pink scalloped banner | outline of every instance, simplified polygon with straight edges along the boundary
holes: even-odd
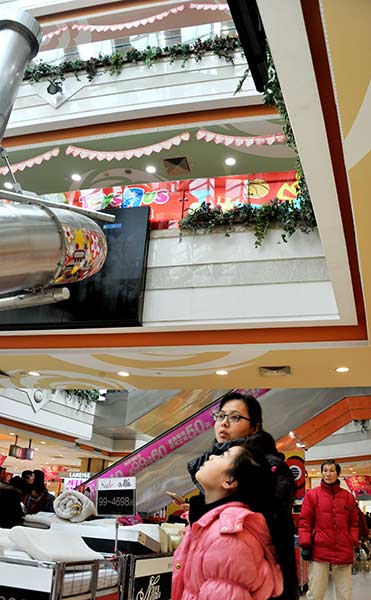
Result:
[[[192,10],[196,10],[201,11],[199,10],[208,11],[225,11],[229,10],[229,8],[228,4],[205,4],[191,3],[188,8]]]
[[[71,26],[65,26],[45,34],[43,38],[43,43],[48,42],[54,37],[60,35],[65,32],[70,28],[78,31],[101,32],[129,30],[150,24],[167,18],[171,15],[179,13],[185,10],[208,11],[219,11],[221,12],[229,10],[228,4],[213,4],[191,3],[188,5],[181,5],[151,16],[146,18],[139,19],[131,22],[111,25],[82,25],[74,24]]]
[[[56,147],[51,150],[46,152],[42,154],[18,163],[11,165],[12,172],[14,173],[18,171],[22,171],[26,168],[32,168],[33,166],[42,164],[45,161],[49,161],[51,158],[58,157],[60,153],[60,148]],[[8,168],[3,166],[0,170],[0,174],[4,176],[8,174]]]
[[[222,144],[226,146],[234,146],[238,148],[242,146],[249,147],[253,145],[271,145],[275,143],[283,144],[287,141],[287,137],[283,134],[275,134],[264,136],[247,137],[239,136],[229,136],[216,133],[203,129],[199,129],[196,133],[197,140],[203,140],[207,142],[213,142],[217,144]]]
[[[125,159],[129,160],[133,158],[139,158],[144,155],[149,156],[154,152],[158,153],[165,149],[169,149],[173,146],[177,146],[185,141],[189,141],[190,137],[190,133],[186,131],[177,136],[149,146],[131,149],[123,151],[117,151],[105,152],[86,149],[70,145],[65,151],[66,154],[85,159],[102,161],[121,160]]]
[[[76,24],[72,25],[72,29],[80,31],[100,32],[115,31],[121,31],[126,29],[130,29],[137,28],[141,26],[145,26],[161,20],[165,19],[172,14],[176,14],[183,11],[185,7],[184,5],[180,5],[179,7],[175,7],[166,11],[153,15],[149,17],[136,20],[131,22],[111,25],[78,25]]]
[[[53,38],[60,35],[65,32],[68,31],[69,27],[68,26],[64,26],[60,28],[47,33],[43,35],[42,43],[48,42]]]

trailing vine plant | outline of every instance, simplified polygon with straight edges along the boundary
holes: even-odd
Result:
[[[189,210],[187,215],[179,222],[180,233],[187,231],[192,232],[208,232],[223,229],[227,236],[237,227],[241,227],[254,230],[256,240],[255,247],[261,246],[265,237],[270,229],[279,226],[283,231],[281,238],[284,243],[298,230],[308,234],[315,229],[316,225],[315,217],[311,203],[308,198],[302,198],[300,202],[292,201],[282,202],[276,199],[259,207],[255,207],[248,203],[240,203],[231,209],[223,212],[220,205],[213,206],[209,203],[204,202],[195,210]]]
[[[287,144],[295,152],[297,159],[297,164],[296,166],[298,182],[297,193],[297,197],[299,201],[305,200],[310,202],[309,192],[306,183],[294,135],[289,118],[279,81],[274,63],[269,49],[267,49],[268,75],[268,80],[265,86],[264,95],[264,100],[265,104],[276,107],[283,120],[283,130],[287,138]]]
[[[79,408],[86,405],[88,406],[94,403],[98,402],[102,395],[99,390],[77,389],[65,389],[64,392],[67,398],[73,400],[71,399],[76,399],[78,403]]]
[[[176,60],[182,59],[182,67],[184,67],[189,59],[193,58],[198,62],[202,60],[205,55],[211,53],[233,64],[233,58],[236,51],[241,50],[241,45],[237,35],[233,36],[218,36],[205,40],[198,39],[192,44],[176,44],[165,48],[147,46],[146,50],[131,49],[125,53],[117,51],[109,55],[99,55],[99,57],[86,60],[77,59],[73,60],[65,60],[57,65],[48,63],[41,60],[33,63],[26,69],[25,78],[33,83],[46,79],[51,83],[64,81],[67,74],[74,74],[78,81],[84,73],[91,82],[100,72],[107,72],[111,75],[119,75],[125,66],[130,64],[145,63],[149,69],[157,60],[170,57],[172,63]]]

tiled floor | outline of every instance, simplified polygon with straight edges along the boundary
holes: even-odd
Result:
[[[355,575],[353,575],[353,600],[371,600],[371,571],[366,573],[358,573]],[[329,588],[326,597],[325,595],[325,600],[336,600],[335,592],[333,586],[330,575]],[[300,598],[305,599],[305,595]]]

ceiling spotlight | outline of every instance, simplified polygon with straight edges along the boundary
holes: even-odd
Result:
[[[29,371],[28,374],[34,377],[39,377],[40,375],[40,373],[36,371]]]
[[[13,189],[13,187],[14,187],[12,183],[8,182],[5,182],[4,185],[5,188],[11,190],[9,189]]]
[[[226,370],[216,370],[215,373],[216,375],[223,376],[228,375],[228,371]]]
[[[291,432],[290,430],[289,435],[291,438],[295,438],[296,436],[294,432],[292,430]]]
[[[228,166],[234,166],[236,163],[236,159],[232,157],[229,157],[225,159],[225,164]]]
[[[15,436],[15,433],[14,432],[10,432],[9,435],[14,436]]]
[[[122,377],[126,377],[130,376],[130,373],[126,371],[119,371],[117,374]]]
[[[145,169],[147,173],[152,174],[156,173],[156,167],[152,165],[148,165]]]
[[[344,366],[345,367],[340,367],[336,368],[336,372],[339,373],[345,373],[350,371],[350,369],[349,368]]]
[[[39,442],[44,445],[47,443],[44,441]]]
[[[71,175],[71,178],[73,181],[80,182],[82,178],[80,174],[76,173],[75,173]]]
[[[302,446],[301,442],[296,442],[296,446],[299,448],[303,447]]]

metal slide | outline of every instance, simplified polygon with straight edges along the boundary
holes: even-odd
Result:
[[[0,259],[1,263],[0,284],[0,310],[48,303],[68,299],[69,288],[51,287],[83,280],[97,273],[103,265],[107,254],[107,244],[102,229],[89,216],[103,220],[114,221],[112,216],[67,206],[59,205],[46,201],[29,192],[24,194],[12,173],[6,152],[1,145],[10,114],[27,66],[38,52],[42,37],[40,25],[32,16],[22,10],[5,7],[0,10],[0,157],[6,161],[15,191],[0,190]],[[22,290],[22,294],[6,296]]]

